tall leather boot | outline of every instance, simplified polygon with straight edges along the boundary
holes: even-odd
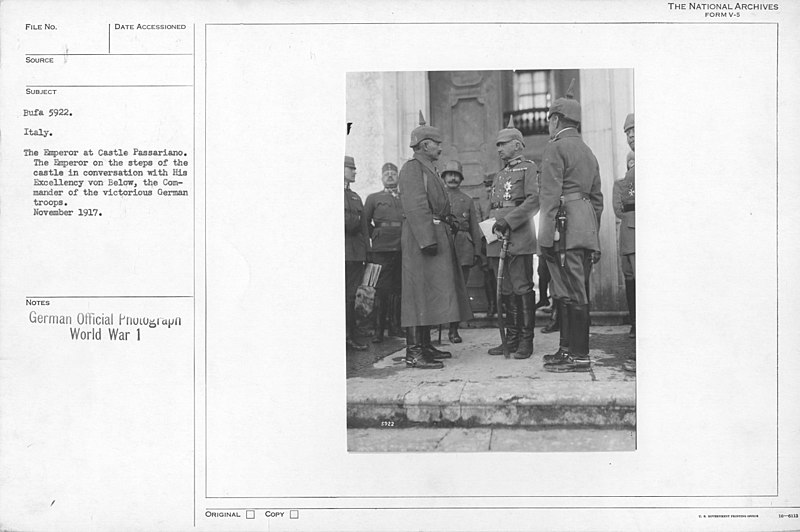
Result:
[[[518,324],[522,320],[517,316],[520,311],[518,306],[517,297],[513,295],[502,295],[502,301],[497,303],[500,305],[498,312],[502,312],[502,306],[505,306],[506,310],[505,322],[506,326],[506,343],[509,353],[513,353],[518,349],[520,338]],[[502,342],[501,344],[488,350],[489,354],[495,356],[504,354]]]
[[[589,356],[589,305],[572,304],[567,306],[570,324],[569,331],[569,353],[564,354],[555,360],[544,365],[545,370],[553,372],[583,372],[591,370],[591,362]]]
[[[564,310],[563,300],[554,298],[555,302],[549,323],[544,327],[542,328],[541,332],[546,334],[558,331],[563,329],[562,321],[563,316],[566,314]]]
[[[355,340],[355,328],[356,330],[355,310],[351,302],[346,308],[346,347],[355,350],[362,351],[367,349],[367,346],[360,343]]]
[[[501,303],[496,300],[496,286],[493,272],[489,269],[484,271],[484,289],[488,304],[487,317],[493,317],[495,313],[503,310],[497,306]]]
[[[409,343],[406,350],[405,362],[407,367],[422,369],[441,369],[444,365],[440,362],[433,359],[431,354],[423,347],[424,339],[429,338],[428,334],[427,327],[407,327],[407,342]]]
[[[517,297],[521,300],[521,311],[519,315],[521,318],[519,326],[520,332],[520,337],[519,346],[514,354],[514,359],[525,359],[530,357],[533,352],[533,347],[535,320],[535,297],[532,291]]]
[[[544,362],[552,362],[564,356],[569,353],[569,341],[570,321],[566,303],[563,299],[554,300],[554,313],[558,314],[558,319],[560,323],[559,332],[560,332],[559,347],[557,351],[553,354],[547,354],[543,356]]]
[[[627,280],[626,278],[625,282],[626,292],[626,296],[629,312],[631,327],[629,334],[629,338],[636,338],[636,304],[635,283],[635,279]]]
[[[388,308],[387,312],[388,316],[388,336],[393,337],[402,337],[404,334],[401,326],[400,325],[400,294],[393,294],[388,297]]]
[[[431,327],[424,327],[425,331],[423,338],[423,348],[425,352],[430,354],[433,359],[437,360],[451,358],[452,354],[449,352],[438,349],[433,346],[431,339]]]
[[[386,318],[388,307],[387,295],[383,294],[377,294],[376,297],[373,311],[375,319],[375,332],[372,341],[374,343],[382,343],[384,340],[384,331],[386,323]]]

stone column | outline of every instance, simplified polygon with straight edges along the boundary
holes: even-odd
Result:
[[[594,310],[623,310],[625,306],[622,280],[618,260],[617,221],[613,211],[612,201],[614,180],[624,176],[626,155],[628,148],[622,128],[625,116],[633,110],[633,71],[628,69],[589,69],[580,71],[582,122],[582,137],[598,159],[604,199],[604,209],[601,220],[600,239],[602,254],[601,260],[593,269],[592,298]]]

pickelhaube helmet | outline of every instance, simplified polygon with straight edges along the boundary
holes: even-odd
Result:
[[[451,160],[453,161],[448,161],[445,165],[441,175],[443,177],[448,173],[454,173],[458,175],[462,182],[464,178],[462,170],[462,166],[460,162],[456,160]]]
[[[573,91],[575,79],[573,77],[566,92],[565,97],[556,99],[554,103],[551,106],[548,113],[548,120],[553,113],[558,113],[570,120],[579,123],[581,122],[581,110],[579,102],[574,99]]]
[[[349,168],[356,169],[354,158],[351,156],[344,155],[344,166],[345,168]]]
[[[412,131],[410,137],[410,147],[415,147],[424,140],[428,139],[442,143],[442,138],[441,133],[438,128],[431,126],[427,126],[423,115],[420,109],[419,116],[419,126]]]
[[[510,116],[508,124],[506,128],[500,130],[497,135],[496,144],[506,143],[512,140],[517,140],[524,146],[523,136],[520,130],[516,129],[513,119],[513,116]]]
[[[625,120],[623,128],[624,132],[626,132],[630,129],[634,128],[634,113],[629,113],[631,114],[628,114]]]

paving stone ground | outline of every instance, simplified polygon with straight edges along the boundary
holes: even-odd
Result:
[[[580,451],[589,452],[634,451],[636,444],[636,431],[621,429],[591,429],[581,428],[561,429],[547,428],[543,429],[515,428],[427,428],[348,429],[348,450],[352,452],[442,452],[569,452]]]

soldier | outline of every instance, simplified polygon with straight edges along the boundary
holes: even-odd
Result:
[[[487,246],[485,237],[481,236],[481,245],[482,269],[484,279],[483,284],[488,307],[487,312],[487,317],[493,317],[497,310],[496,291],[496,280],[490,263],[487,256]],[[481,222],[490,218],[492,187],[494,179],[495,173],[487,173],[483,182],[485,194],[482,198],[476,201],[478,210],[478,215]]]
[[[371,241],[369,261],[382,266],[376,286],[376,294],[374,310],[376,322],[373,343],[383,342],[387,318],[389,316],[389,336],[399,336],[399,309],[401,285],[401,231],[403,212],[398,190],[398,169],[393,163],[385,163],[382,168],[382,182],[385,190],[368,195],[365,203],[364,216]]]
[[[621,221],[619,231],[619,249],[621,257],[621,267],[625,282],[625,289],[630,318],[631,326],[629,337],[635,339],[636,331],[635,264],[635,166],[631,163],[623,179],[615,181],[613,189],[613,205],[615,214]],[[633,155],[635,151],[635,139],[634,112],[626,117],[623,128],[630,148],[630,161],[633,162]],[[625,368],[635,372],[635,357],[625,362]]]
[[[464,178],[462,171],[462,165],[457,161],[449,161],[445,166],[442,176],[445,183],[450,205],[451,212],[458,226],[458,232],[454,233],[454,239],[457,259],[462,271],[462,276],[464,280],[465,290],[472,266],[481,263],[480,246],[482,235],[479,224],[477,211],[474,200],[459,188]],[[462,339],[458,332],[459,322],[450,322],[448,338],[451,343],[461,343]]]
[[[345,243],[346,302],[346,346],[356,350],[366,350],[367,346],[355,341],[356,318],[355,313],[355,295],[363,277],[367,245],[364,231],[363,210],[362,201],[358,194],[350,189],[350,184],[355,181],[356,169],[353,156],[344,156],[344,195],[345,209],[344,213]]]
[[[505,304],[507,315],[507,326],[506,339],[509,352],[513,352],[514,359],[525,359],[532,356],[535,320],[535,299],[533,289],[533,254],[538,250],[533,217],[539,210],[539,191],[537,167],[534,162],[523,158],[524,143],[522,133],[514,127],[513,119],[510,119],[507,128],[500,130],[496,140],[497,151],[505,166],[496,175],[493,182],[490,214],[496,221],[492,231],[503,234],[510,230],[510,240],[501,290],[502,301],[497,301],[499,313]],[[497,278],[501,244],[499,240],[487,245],[487,253]],[[489,355],[500,355],[505,354],[501,345],[489,350]]]
[[[540,192],[541,210],[539,241],[543,257],[548,261],[553,289],[561,320],[562,341],[555,355],[545,355],[545,369],[553,372],[588,371],[591,364],[589,356],[589,313],[587,280],[592,263],[599,259],[599,226],[603,205],[598,162],[591,150],[583,141],[578,130],[581,119],[580,104],[572,96],[573,80],[564,98],[556,99],[548,113],[550,139],[544,151],[541,172]]]
[[[473,319],[460,269],[457,262],[451,229],[445,220],[450,213],[450,206],[445,188],[433,164],[441,154],[442,133],[436,128],[427,126],[420,111],[420,125],[412,131],[410,145],[414,151],[414,157],[403,165],[399,178],[399,190],[405,218],[402,228],[401,244],[402,252],[402,298],[401,323],[408,328],[408,344],[405,361],[408,367],[427,369],[444,367],[440,359],[450,358],[452,354],[433,348],[430,339],[430,326]]]

